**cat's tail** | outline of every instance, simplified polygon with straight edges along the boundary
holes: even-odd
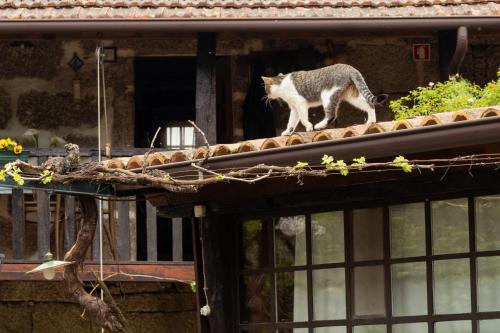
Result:
[[[387,101],[389,95],[385,94],[374,95],[369,89],[362,75],[357,70],[352,72],[350,76],[352,81],[361,95],[372,105],[380,105]]]

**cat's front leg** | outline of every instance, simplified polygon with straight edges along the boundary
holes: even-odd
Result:
[[[298,105],[297,108],[298,118],[299,116],[300,121],[304,126],[307,132],[313,131],[314,128],[312,123],[309,121],[308,116],[308,112],[309,108],[306,101]]]
[[[296,109],[294,107],[290,107],[290,113],[288,122],[286,130],[281,133],[282,136],[287,136],[292,134],[295,130],[297,125],[298,125],[299,119],[298,113]]]

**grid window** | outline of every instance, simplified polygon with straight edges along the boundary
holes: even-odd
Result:
[[[361,333],[485,333],[500,332],[500,232],[497,221],[500,214],[500,195],[494,195],[415,202],[376,207],[317,212],[248,220],[240,223],[239,314],[240,332]]]

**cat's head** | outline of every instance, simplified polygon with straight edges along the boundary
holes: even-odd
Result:
[[[277,96],[277,90],[285,77],[285,75],[281,73],[276,76],[272,77],[265,77],[263,76],[261,77],[264,83],[265,87],[265,91],[267,96],[272,99],[279,98],[279,96]]]

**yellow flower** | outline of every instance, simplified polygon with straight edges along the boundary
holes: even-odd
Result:
[[[14,147],[16,144],[16,142],[9,137],[6,139],[7,145],[7,146],[12,147]]]
[[[15,154],[21,154],[21,153],[23,149],[24,148],[20,145],[16,145],[13,150]]]
[[[0,139],[0,149],[5,149],[7,146],[7,140],[5,139]]]

